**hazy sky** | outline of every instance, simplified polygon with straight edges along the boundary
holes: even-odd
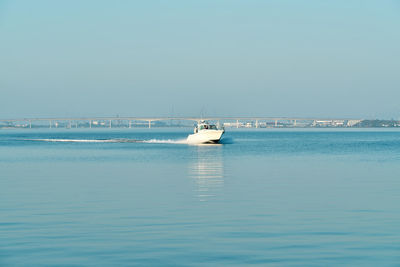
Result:
[[[251,0],[113,1],[40,1],[0,1],[0,118],[117,115],[142,116],[199,115],[250,116],[304,116],[388,118],[400,118],[400,0],[286,1]]]

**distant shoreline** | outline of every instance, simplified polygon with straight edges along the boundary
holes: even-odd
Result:
[[[49,119],[31,120],[27,119],[23,120],[0,120],[0,129],[62,129],[82,129],[89,128],[98,129],[121,128],[143,129],[154,128],[192,128],[195,122],[191,121],[180,120],[176,122],[170,121],[169,122],[144,119],[140,121],[135,120],[125,120],[116,118],[113,120],[95,120],[81,119],[77,120],[55,119]],[[265,120],[251,119],[244,119],[233,121],[230,118],[230,122],[222,121],[221,124],[226,128],[245,128],[249,129],[253,128],[276,129],[323,129],[336,128],[343,129],[350,128],[354,129],[367,128],[400,128],[400,121],[396,120],[318,120],[304,119],[300,120],[286,119]]]

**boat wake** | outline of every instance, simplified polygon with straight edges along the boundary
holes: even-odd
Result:
[[[159,144],[181,144],[196,145],[201,143],[193,142],[189,142],[186,138],[177,140],[171,139],[151,139],[147,140],[129,139],[125,138],[103,139],[70,139],[50,138],[44,139],[24,139],[24,141],[48,142],[56,143],[58,142],[65,143],[136,143]],[[218,144],[232,144],[233,140],[230,138],[222,138]]]
[[[186,144],[188,143],[186,139],[177,140],[167,139],[166,140],[160,139],[151,139],[149,140],[144,140],[138,141],[136,142],[146,143],[163,144]]]
[[[49,139],[23,139],[26,141],[50,142],[55,142],[76,143],[144,143],[165,144],[187,144],[187,143],[186,139],[180,140],[164,139],[166,140],[160,139],[139,140],[135,139],[56,139],[58,138],[51,139],[47,138]]]

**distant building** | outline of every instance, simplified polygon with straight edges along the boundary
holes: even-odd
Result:
[[[347,127],[351,127],[356,125],[357,124],[361,122],[361,120],[348,120],[347,123]]]

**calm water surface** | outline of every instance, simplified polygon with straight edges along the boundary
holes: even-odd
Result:
[[[191,129],[61,130],[0,130],[0,266],[219,266],[223,265],[324,266],[400,266],[400,131],[308,130],[228,130],[224,144],[195,146],[182,143]]]

